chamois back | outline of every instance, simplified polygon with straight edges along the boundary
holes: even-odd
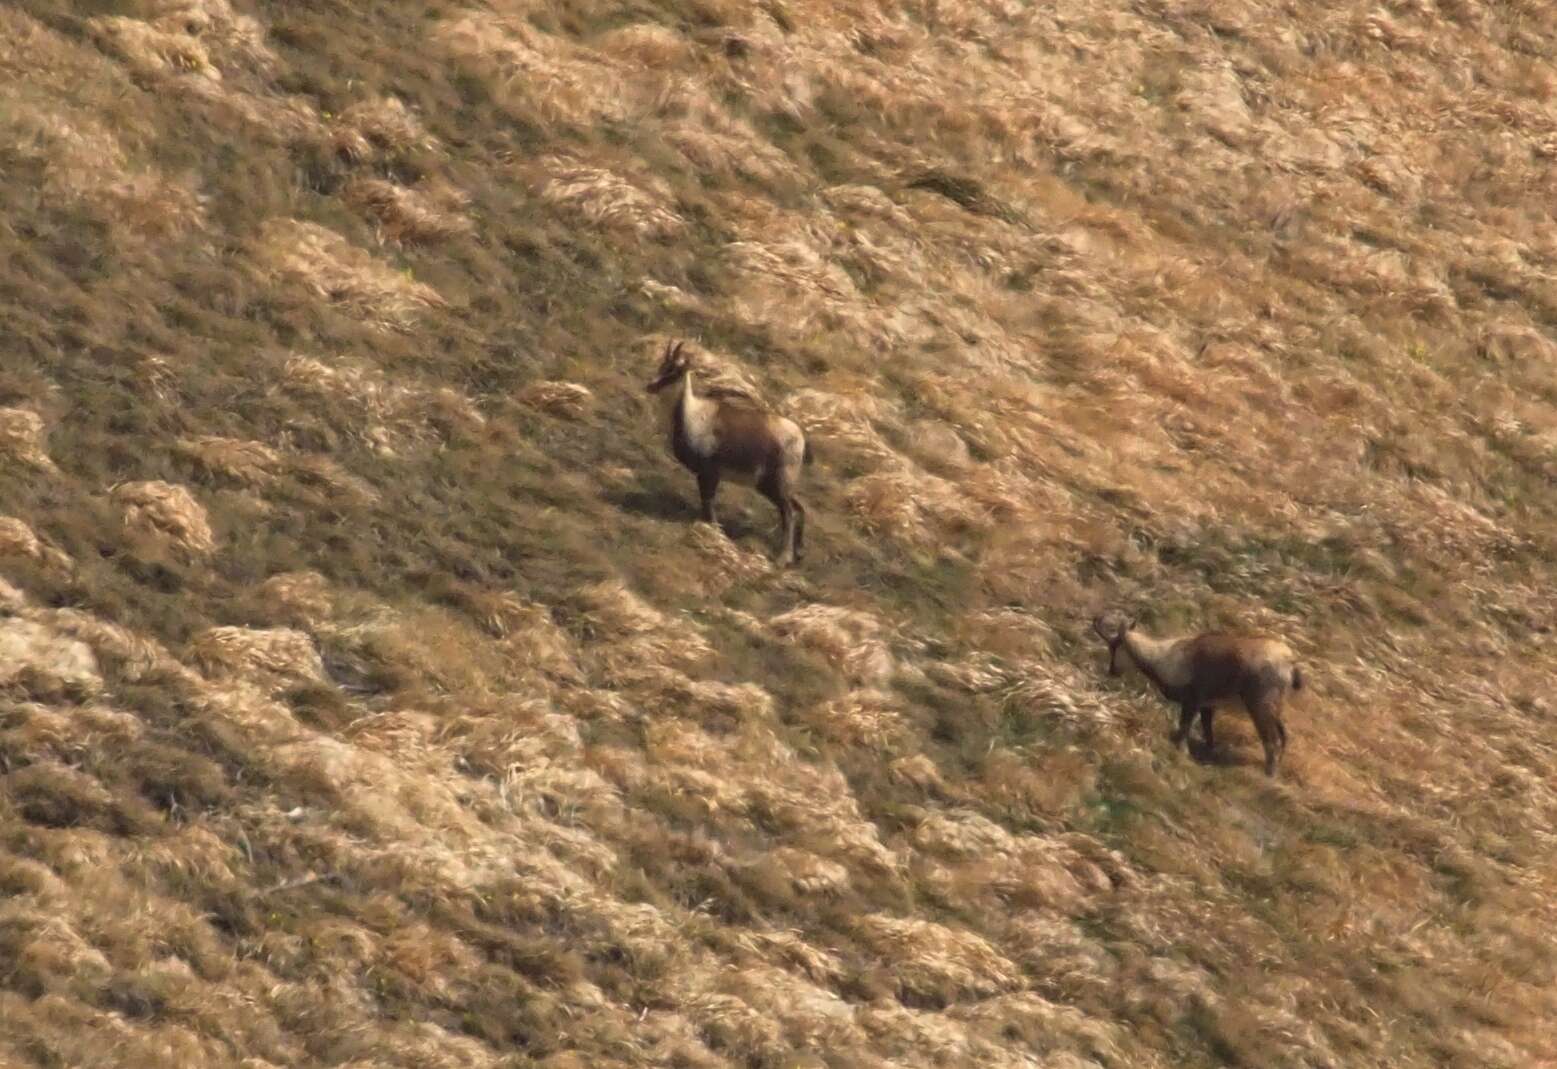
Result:
[[[1296,656],[1287,644],[1270,636],[1213,632],[1197,635],[1187,640],[1187,648],[1197,689],[1207,696],[1239,696],[1246,687],[1285,686],[1290,682]]]

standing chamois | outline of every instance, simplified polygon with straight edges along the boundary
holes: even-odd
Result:
[[[1303,677],[1290,646],[1269,636],[1205,633],[1190,637],[1154,638],[1135,630],[1135,621],[1113,610],[1096,617],[1093,630],[1107,643],[1110,653],[1109,674],[1120,675],[1120,653],[1142,671],[1168,701],[1181,706],[1179,727],[1170,735],[1175,746],[1182,748],[1197,712],[1208,751],[1213,747],[1212,721],[1216,702],[1239,698],[1250,716],[1264,746],[1266,775],[1275,777],[1280,756],[1286,748],[1286,732],[1280,716],[1287,691],[1303,689]]]
[[[793,420],[760,410],[749,401],[699,396],[693,389],[692,359],[683,352],[683,342],[668,344],[655,378],[646,385],[648,392],[658,394],[669,426],[671,451],[677,460],[697,476],[703,521],[715,524],[714,499],[722,477],[752,485],[778,507],[782,524],[782,542],[777,562],[782,568],[798,560],[803,550],[805,509],[794,493],[804,467],[811,459],[810,447],[800,427]]]

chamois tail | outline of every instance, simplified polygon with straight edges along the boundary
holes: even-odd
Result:
[[[1294,691],[1302,690],[1304,686],[1304,680],[1302,672],[1298,666],[1293,666],[1291,676],[1291,686]]]

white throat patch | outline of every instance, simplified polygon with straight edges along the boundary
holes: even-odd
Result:
[[[681,414],[684,435],[688,444],[699,456],[708,457],[715,453],[717,445],[713,423],[718,403],[698,397],[693,389],[692,374],[689,370],[676,390],[668,399],[668,413],[673,434],[677,405],[682,404]]]

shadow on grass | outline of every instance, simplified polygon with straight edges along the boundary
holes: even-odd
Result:
[[[1220,767],[1263,766],[1263,751],[1253,757],[1243,747],[1231,745],[1226,742],[1221,742],[1211,748],[1202,740],[1192,738],[1187,741],[1188,754],[1196,763],[1207,766]]]
[[[649,488],[610,492],[604,495],[605,500],[623,511],[642,517],[674,523],[689,524],[699,521],[700,511],[694,497]],[[721,495],[718,511],[718,526],[733,541],[752,536],[765,538],[776,532],[776,519],[771,524],[760,519],[754,521],[746,515],[747,509],[736,503],[726,503]]]
[[[646,489],[607,492],[604,496],[605,500],[622,510],[639,516],[668,521],[689,522],[697,517],[697,508],[682,497],[669,493]]]

